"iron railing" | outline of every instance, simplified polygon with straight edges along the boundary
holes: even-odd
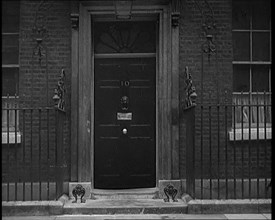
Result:
[[[193,122],[189,119],[187,129],[193,126],[193,134],[187,133],[187,135],[193,135],[194,144],[187,136],[187,152],[193,152],[191,161],[192,165],[186,172],[187,184],[187,190],[190,195],[198,199],[248,199],[271,198],[271,156],[272,122],[271,117],[272,113],[271,94],[265,94],[264,99],[252,102],[240,101],[231,103],[215,104],[197,104],[187,115],[188,118],[193,114],[195,119]]]
[[[61,192],[60,185],[62,185],[62,169],[59,169],[63,162],[63,156],[62,152],[63,148],[62,142],[59,137],[63,131],[60,121],[60,112],[56,108],[50,107],[39,107],[33,108],[23,107],[19,107],[16,103],[9,100],[2,99],[2,201],[19,201],[42,200],[50,200],[57,199]]]
[[[272,106],[270,100],[256,103],[210,104],[199,104],[195,107],[191,107],[188,111],[187,130],[187,155],[187,192],[196,199],[234,199],[271,198],[271,192],[270,184],[271,178],[271,155]],[[63,115],[55,108],[42,107],[34,108],[19,107],[15,104],[6,104],[2,101],[2,140],[2,201],[52,200],[58,198],[62,192],[62,174],[63,160]]]

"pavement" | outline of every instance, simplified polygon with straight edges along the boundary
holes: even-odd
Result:
[[[271,199],[261,200],[250,200],[246,199],[242,200],[190,200],[180,199],[176,202],[171,201],[169,202],[165,202],[161,199],[122,199],[118,200],[114,199],[107,199],[97,200],[89,199],[84,203],[80,203],[80,199],[75,203],[67,197],[63,196],[57,201],[14,201],[6,202],[2,201],[2,216],[44,216],[67,215],[98,215],[141,214],[143,215],[148,214],[154,214],[158,215],[165,214],[225,214],[223,213],[232,214],[237,214],[241,213],[252,214],[258,214],[271,213]]]
[[[47,216],[10,216],[2,217],[3,220],[101,220],[122,219],[122,220],[129,219],[157,219],[161,220],[165,219],[169,220],[170,219],[194,219],[233,219],[255,219],[259,220],[264,219],[272,219],[270,213],[266,214],[146,214],[142,215],[138,214],[132,215],[133,214],[121,215],[122,214],[116,215],[69,215]]]
[[[76,204],[67,196],[63,196],[57,201],[20,201],[2,202],[2,219],[7,220],[79,220],[77,219],[90,220],[96,219],[100,220],[123,219],[271,219],[271,207],[272,199],[258,200],[190,200],[184,197],[176,202],[171,201],[165,202],[161,199],[122,199],[118,200],[114,199],[98,199],[100,200],[88,199],[84,204],[78,200]]]

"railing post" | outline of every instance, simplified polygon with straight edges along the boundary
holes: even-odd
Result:
[[[53,97],[54,102],[55,100],[56,116],[56,168],[57,170],[56,175],[57,173],[56,180],[56,199],[58,199],[63,193],[64,170],[66,166],[64,158],[64,143],[63,132],[64,128],[65,110],[65,72],[62,68],[61,72],[60,79],[59,77],[57,88],[55,89],[55,93]]]
[[[186,96],[184,109],[186,118],[186,190],[189,195],[193,198],[195,198],[195,108],[196,104],[195,102],[197,95],[195,91],[195,87],[193,86],[192,85],[192,80],[191,75],[188,71],[188,67],[185,68],[186,80]]]
[[[64,163],[64,146],[63,137],[64,123],[65,113],[61,111],[58,109],[56,109],[56,130],[57,128],[56,137],[57,135],[56,142],[56,149],[57,147],[56,154],[56,176],[56,198],[58,199],[63,193],[63,186],[64,168],[65,168]]]
[[[196,108],[192,107],[186,110],[186,190],[189,195],[193,198],[195,197],[195,109]]]

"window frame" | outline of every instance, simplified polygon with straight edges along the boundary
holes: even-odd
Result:
[[[3,28],[1,34],[2,34],[2,38],[3,40],[3,36],[12,36],[16,35],[18,40],[18,49],[17,51],[18,55],[18,59],[16,63],[11,63],[5,64],[4,65],[2,61],[2,71],[4,69],[3,68],[10,69],[18,69],[18,73],[17,80],[15,83],[15,94],[2,94],[1,98],[2,100],[2,127],[4,123],[8,124],[10,125],[5,129],[2,128],[2,144],[12,144],[21,143],[21,137],[22,135],[19,129],[19,112],[18,105],[16,104],[19,99],[19,76],[20,71],[19,56],[20,56],[19,49],[20,43],[19,45],[20,35],[20,1],[17,1],[18,7],[18,14],[19,12],[18,20],[18,28],[16,31],[12,32],[3,32]],[[14,111],[14,121],[10,120],[11,119],[7,116],[5,117],[9,111],[9,115],[12,115]],[[10,105],[12,110],[5,110],[8,106],[6,105]],[[7,119],[9,119],[9,124],[7,121]],[[3,18],[2,20],[2,26],[3,24]],[[2,76],[2,81],[3,79],[3,74]],[[14,126],[10,126],[13,124],[14,124]],[[17,110],[14,110],[15,107]],[[5,102],[3,101],[8,100]],[[2,55],[3,57],[3,52]],[[3,117],[4,114],[4,119]]]
[[[249,103],[248,105],[244,105],[245,107],[249,105],[253,103],[253,97],[260,95],[267,95],[268,98],[264,101],[268,105],[271,101],[271,68],[272,52],[271,48],[272,40],[271,17],[269,23],[269,29],[253,29],[253,21],[252,6],[255,1],[245,0],[241,2],[247,2],[250,8],[249,9],[250,13],[249,14],[249,28],[233,28],[233,21],[232,24],[232,41],[234,41],[233,34],[236,33],[249,33],[250,42],[249,51],[249,61],[235,60],[234,55],[234,46],[233,49],[233,57],[232,66],[243,65],[247,65],[249,69],[249,91],[239,92],[232,91],[233,99],[233,105],[234,103],[234,98],[238,96],[247,95],[249,96]],[[253,61],[253,33],[269,33],[269,45],[270,49],[269,51],[269,55],[270,61]],[[262,92],[257,92],[253,91],[253,84],[252,79],[253,71],[253,67],[261,65],[268,66],[268,91]],[[251,115],[252,115],[252,107],[250,107],[250,122],[241,122],[237,123],[233,118],[236,113],[232,113],[232,127],[235,129],[233,130],[240,129],[240,130],[250,128],[250,130],[254,132],[255,128],[263,128],[262,123],[256,122],[253,123]],[[265,126],[269,128],[271,127],[271,122],[264,121]],[[234,14],[234,4],[232,1],[232,17]],[[233,83],[234,86],[234,80]]]

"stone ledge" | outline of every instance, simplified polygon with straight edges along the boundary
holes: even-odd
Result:
[[[106,215],[111,214],[109,215],[118,214],[142,214],[142,208],[135,207],[129,208],[131,207],[117,207],[113,208],[109,207],[108,208],[104,207],[98,208],[100,207],[86,207],[74,208],[70,208],[64,207],[64,214],[76,215],[80,214],[83,215]]]
[[[135,201],[133,205],[127,201],[123,201],[114,200],[113,202],[109,200],[90,200],[91,204],[83,203],[71,204],[72,200],[68,200],[67,196],[63,195],[58,201],[28,201],[6,202],[2,202],[2,216],[34,216],[72,214],[180,214],[178,213],[187,214],[223,214],[225,213],[230,214],[251,213],[255,214],[266,213],[271,213],[271,199],[247,200],[249,199],[239,200],[190,200],[187,205],[184,201],[176,203],[164,203],[163,200],[144,200],[140,202]]]
[[[58,215],[63,214],[63,206],[64,204],[60,201],[17,201],[15,202],[2,202],[2,215],[5,216],[32,216],[51,215]]]
[[[64,214],[90,214],[88,215],[95,214],[99,215],[118,214],[186,214],[187,209],[187,205],[183,201],[179,200],[179,202],[165,202],[161,199],[128,199],[114,200],[106,199],[104,200],[87,200],[86,203],[74,203],[70,200],[67,204],[64,205]]]
[[[254,199],[249,200],[247,199],[240,200],[236,199],[238,200],[192,200],[188,202],[188,209],[187,213],[190,214],[215,214],[226,213],[230,214],[245,213],[271,213],[271,199],[258,199],[260,200]]]
[[[143,211],[143,214],[187,214],[187,206],[184,206],[180,207],[145,207]]]

